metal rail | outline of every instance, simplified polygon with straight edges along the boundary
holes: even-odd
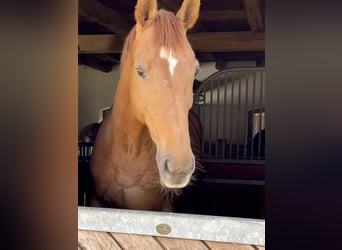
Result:
[[[213,241],[257,245],[261,246],[265,245],[265,221],[258,219],[252,219],[214,216],[174,213],[143,211],[118,209],[83,207],[78,207],[78,229],[82,230],[86,230],[110,232],[145,235],[160,236],[166,237]]]

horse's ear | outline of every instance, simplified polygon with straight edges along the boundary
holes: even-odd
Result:
[[[150,24],[154,19],[157,13],[157,0],[138,0],[136,5],[135,8],[135,19],[138,25],[140,25],[140,27],[144,27]]]
[[[200,4],[200,0],[184,0],[181,7],[177,13],[176,15],[177,17],[184,26],[185,29],[187,30],[193,27],[197,20],[199,15]]]

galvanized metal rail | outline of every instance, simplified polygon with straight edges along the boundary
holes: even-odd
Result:
[[[202,215],[145,211],[118,209],[83,207],[78,207],[78,230],[85,230],[122,233],[131,234],[146,235],[188,239],[203,240],[222,242],[228,242],[264,246],[265,242],[265,220]]]

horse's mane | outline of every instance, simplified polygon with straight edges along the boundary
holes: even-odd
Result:
[[[157,13],[155,20],[150,24],[154,26],[154,41],[156,46],[163,46],[167,48],[173,49],[181,46],[186,39],[184,30],[179,22],[177,18],[172,12],[161,9]],[[131,47],[135,38],[136,32],[136,24],[130,32],[126,38],[122,52],[121,61],[121,66],[126,60],[130,51],[131,51]]]

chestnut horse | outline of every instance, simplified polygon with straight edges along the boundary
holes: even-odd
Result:
[[[100,123],[92,123],[84,127],[81,131],[79,135],[79,139],[77,140],[87,142],[95,141],[96,136],[100,126]]]
[[[192,27],[198,19],[200,0],[184,0],[181,7],[175,16],[172,12],[157,9],[157,0],[138,0],[135,9],[135,17],[136,23],[126,39],[121,58],[120,78],[115,95],[112,111],[103,122],[98,132],[91,159],[90,164],[98,205],[119,208],[146,210],[172,211],[171,198],[180,194],[182,188],[188,185],[192,178],[195,168],[195,158],[191,149],[189,132],[188,117],[193,101],[193,94],[192,90],[194,78],[199,68],[199,64],[186,37],[186,31]]]

